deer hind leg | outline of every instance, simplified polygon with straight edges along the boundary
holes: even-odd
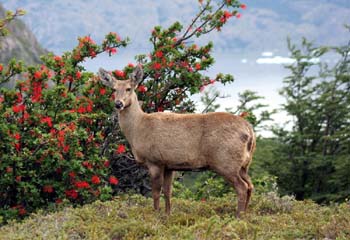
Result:
[[[245,211],[246,211],[250,201],[253,189],[254,189],[254,185],[252,183],[250,176],[248,174],[248,168],[242,167],[240,170],[240,176],[246,183],[248,185],[247,196],[245,207]]]
[[[238,202],[237,210],[236,213],[236,217],[240,218],[240,213],[245,211],[246,201],[247,201],[248,185],[242,178],[239,173],[239,170],[235,169],[223,168],[219,169],[216,169],[216,172],[220,175],[224,177],[228,182],[232,184],[237,194]]]
[[[236,217],[240,218],[240,213],[245,211],[245,208],[247,200],[248,185],[247,184],[240,176],[241,175],[235,175],[231,177],[230,178],[230,182],[232,182],[237,193],[238,199],[238,205],[236,215]]]
[[[166,214],[170,214],[171,208],[171,197],[172,189],[173,171],[171,170],[166,170],[165,168],[164,173],[164,175],[163,190],[165,198],[165,208]]]
[[[156,165],[150,164],[148,164],[147,167],[148,167],[151,179],[152,191],[152,195],[154,204],[154,208],[155,210],[159,210],[159,202],[161,189],[163,184],[164,176],[164,168]]]

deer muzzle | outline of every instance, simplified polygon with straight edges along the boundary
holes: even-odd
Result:
[[[124,108],[124,105],[122,101],[117,100],[115,103],[115,105],[116,109],[121,110]]]

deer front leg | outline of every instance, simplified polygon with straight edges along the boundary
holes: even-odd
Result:
[[[164,176],[164,168],[153,164],[147,164],[147,168],[148,167],[151,179],[152,189],[152,195],[154,204],[154,208],[155,210],[159,210],[159,202],[161,189],[163,184]]]
[[[165,208],[166,214],[170,214],[171,208],[171,197],[172,189],[173,171],[171,170],[166,170],[165,168],[164,173],[164,177],[163,190],[165,198]]]

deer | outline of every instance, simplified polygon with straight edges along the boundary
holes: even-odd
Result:
[[[201,114],[197,113],[177,113],[165,112],[145,113],[140,106],[135,90],[144,75],[142,67],[138,64],[126,80],[118,80],[109,72],[100,67],[98,76],[102,84],[113,89],[115,107],[117,111],[120,129],[131,146],[131,150],[136,162],[147,167],[151,180],[151,185],[154,210],[160,211],[160,193],[163,192],[165,201],[165,211],[168,216],[171,211],[172,182],[174,177],[174,171],[187,171],[199,169],[211,170],[224,177],[227,182],[234,187],[237,194],[238,202],[236,217],[240,217],[241,213],[246,211],[254,188],[248,170],[251,163],[256,144],[255,134],[251,125],[244,118],[229,113],[219,112]]]

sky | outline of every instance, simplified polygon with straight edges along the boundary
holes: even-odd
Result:
[[[223,28],[221,32],[214,32],[203,38],[193,40],[199,45],[214,41],[214,55],[216,63],[206,74],[213,77],[220,72],[232,74],[235,78],[235,82],[228,86],[215,85],[222,94],[232,96],[218,100],[221,105],[221,110],[237,106],[237,94],[246,89],[252,90],[265,97],[262,103],[269,104],[270,108],[280,108],[284,100],[277,92],[283,85],[283,78],[289,74],[283,65],[293,62],[289,57],[286,40],[289,36],[295,44],[300,42],[303,36],[319,45],[335,45],[346,44],[350,38],[343,25],[350,24],[350,0],[249,0],[240,2],[247,4],[247,9],[241,12],[243,16],[239,19],[232,18]],[[154,25],[160,25],[166,27],[175,21],[179,21],[188,25],[198,10],[199,4],[197,0],[131,0],[127,1],[119,0],[22,0],[0,0],[5,8],[13,10],[17,8],[23,8],[28,12],[22,19],[37,37],[40,43],[47,49],[57,54],[70,50],[76,45],[78,36],[89,35],[98,42],[109,32],[116,32],[123,37],[130,36],[131,44],[125,49],[120,50],[118,54],[112,57],[103,56],[86,62],[85,66],[87,70],[95,72],[101,66],[107,69],[120,69],[130,62],[135,62],[134,55],[149,52],[151,45],[148,40]],[[282,124],[288,119],[285,113],[281,113],[274,116],[277,123]],[[200,94],[193,97],[198,103],[199,112],[201,108],[199,101]],[[331,62],[336,59],[326,59]]]

